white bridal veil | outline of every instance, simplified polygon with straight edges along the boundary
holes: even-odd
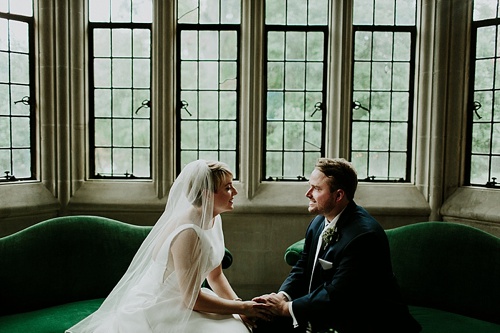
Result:
[[[112,332],[116,326],[112,323],[119,320],[117,313],[123,310],[124,305],[131,307],[130,296],[138,291],[133,289],[138,285],[150,285],[141,282],[160,266],[162,280],[158,285],[162,288],[177,288],[177,293],[169,289],[157,297],[177,297],[177,299],[170,300],[171,304],[183,304],[185,310],[176,313],[175,317],[170,316],[168,327],[172,327],[172,332],[183,332],[182,328],[189,318],[193,306],[201,287],[207,268],[210,264],[203,254],[206,249],[199,235],[205,231],[212,229],[214,221],[213,213],[214,193],[215,188],[213,174],[206,161],[200,160],[190,163],[185,167],[175,181],[169,193],[165,210],[139,249],[126,272],[98,310],[68,330],[70,333]],[[132,303],[133,307],[147,307],[149,302],[158,302],[146,298],[140,302]]]

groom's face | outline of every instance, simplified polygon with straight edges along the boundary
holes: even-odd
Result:
[[[308,190],[305,195],[309,199],[309,203],[308,210],[310,213],[323,215],[331,221],[330,217],[333,213],[336,203],[335,196],[337,191],[330,192],[329,178],[322,172],[315,168],[311,175],[309,181],[310,186]]]

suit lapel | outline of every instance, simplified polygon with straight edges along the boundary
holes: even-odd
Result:
[[[316,223],[313,234],[313,239],[311,243],[312,245],[310,251],[309,256],[313,262],[316,254],[316,251],[321,233],[323,231],[324,225],[324,216],[320,216],[316,218],[319,220],[314,222],[316,222]]]
[[[311,242],[311,247],[309,250],[309,267],[311,273],[310,278],[310,287],[314,285],[314,281],[318,278],[318,263],[316,263],[317,259],[316,258],[316,254],[320,235],[324,228],[324,216],[318,216],[314,222],[315,223],[313,231],[313,238]],[[318,254],[318,258],[320,257],[322,250],[322,245]]]

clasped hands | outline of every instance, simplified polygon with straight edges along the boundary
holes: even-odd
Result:
[[[285,295],[281,294],[272,293],[252,298],[254,315],[252,316],[242,316],[243,321],[248,325],[255,327],[256,325],[256,320],[259,319],[270,321],[275,316],[290,316],[288,305],[288,300]]]

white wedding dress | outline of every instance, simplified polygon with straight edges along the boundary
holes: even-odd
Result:
[[[225,252],[221,216],[215,215],[214,195],[222,179],[233,178],[226,165],[220,162],[209,162],[202,160],[196,160],[186,165],[175,181],[170,190],[165,210],[136,253],[128,269],[97,311],[93,313],[66,331],[66,333],[248,333],[249,331],[239,316],[203,313],[192,310],[200,292],[215,294],[210,290],[201,287],[208,274],[221,264]]]
[[[249,333],[248,329],[238,316],[202,313],[188,309],[183,302],[176,273],[171,262],[171,244],[176,235],[188,229],[195,230],[201,241],[202,281],[207,277],[208,273],[221,263],[224,253],[224,242],[220,216],[216,216],[212,229],[204,230],[193,224],[180,225],[165,241],[158,252],[156,258],[146,274],[145,273],[139,283],[129,290],[114,313],[107,316],[93,332],[110,333],[117,332],[124,333],[167,332],[204,333]],[[202,287],[201,292],[214,293],[208,289]],[[178,320],[181,318],[189,318],[186,320]]]

